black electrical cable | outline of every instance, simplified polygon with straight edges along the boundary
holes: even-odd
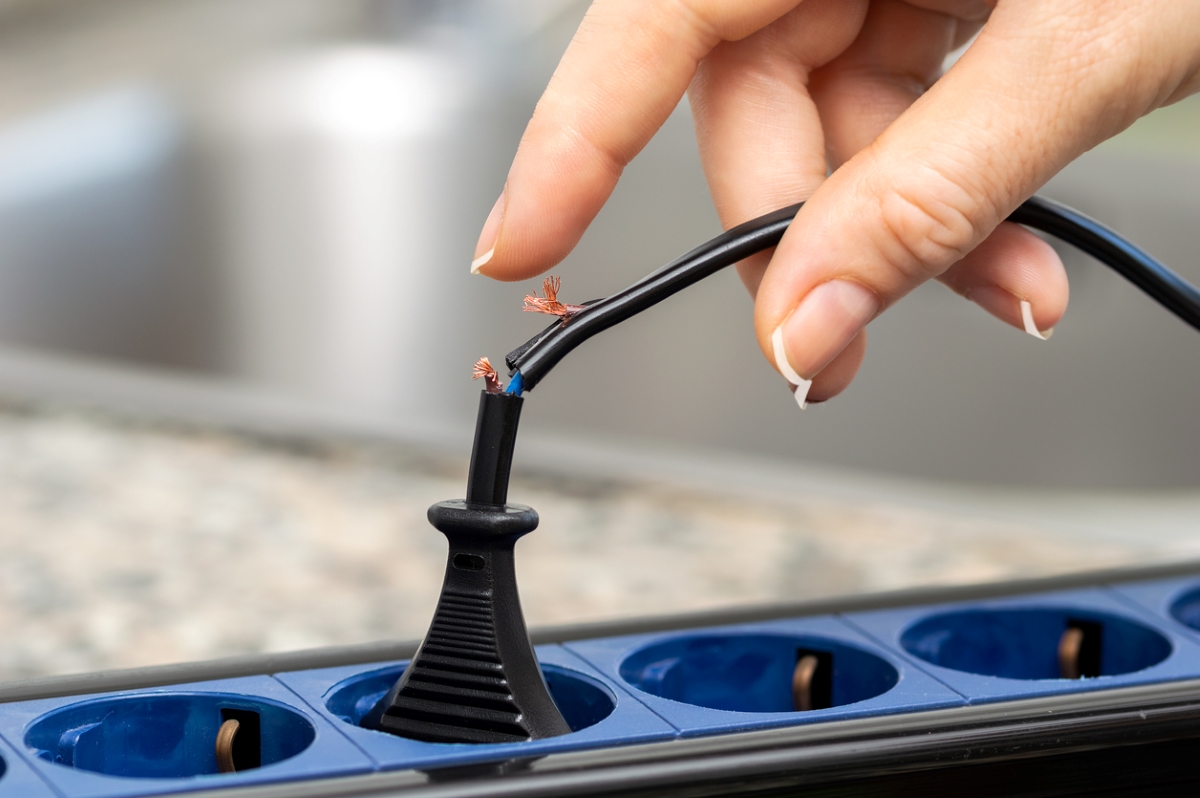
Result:
[[[1170,312],[1195,329],[1200,330],[1200,291],[1153,257],[1102,224],[1063,204],[1035,196],[1026,201],[1009,216],[1007,220],[1045,232],[1079,249],[1117,272]]]
[[[565,355],[591,337],[635,315],[727,266],[776,245],[803,203],[799,203],[762,216],[731,229],[703,244],[616,294],[595,301],[565,321],[556,323],[505,357],[510,373],[520,374],[523,390],[532,389]]]
[[[728,230],[621,291],[592,303],[564,321],[555,323],[506,356],[506,362],[514,379],[509,390],[517,393],[534,388],[563,357],[586,340],[648,308],[729,265],[777,245],[803,202],[765,215]],[[1111,267],[1183,321],[1200,331],[1200,291],[1141,249],[1098,222],[1062,204],[1034,196],[1019,206],[1007,220],[1049,233]]]

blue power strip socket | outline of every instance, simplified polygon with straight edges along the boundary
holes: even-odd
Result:
[[[357,724],[403,671],[404,661],[303,670],[95,694],[0,703],[0,798],[119,798],[332,778],[377,772],[484,766],[549,754],[909,713],[1200,678],[1200,577],[1190,576],[1003,597],[569,641],[536,648],[550,689],[573,733],[525,743],[482,745],[422,743],[363,728]],[[800,658],[807,656],[826,667],[822,706],[796,712],[793,676]],[[223,721],[239,719],[245,755],[237,773],[219,773],[214,741]],[[1061,678],[1064,639],[1078,629],[1072,656],[1088,661],[1080,678]]]

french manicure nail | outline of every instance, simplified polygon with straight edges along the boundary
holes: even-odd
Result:
[[[1020,300],[1020,306],[1021,314],[1025,332],[1032,336],[1041,340],[1049,340],[1053,333],[1053,328],[1043,331],[1038,330],[1032,314],[1032,310],[1031,303],[1026,300]]]
[[[471,264],[471,274],[478,274],[480,269],[491,259],[494,254],[494,247],[482,255],[474,259]]]
[[[772,335],[773,352],[778,369],[789,382],[802,388],[796,399],[802,406],[813,377],[842,351],[846,346],[879,311],[879,302],[875,294],[859,284],[845,280],[831,280],[812,289]]]
[[[808,391],[811,386],[811,381],[800,377],[791,366],[787,359],[783,343],[783,325],[779,326],[772,335],[773,353],[777,368],[788,382],[798,405],[801,409],[805,409],[807,404],[806,400]]]
[[[812,384],[810,380],[802,380],[793,390],[794,399],[801,410],[807,409],[807,395]]]
[[[490,261],[494,254],[496,241],[505,211],[506,188],[497,200],[484,223],[475,251],[475,256],[471,264],[471,274],[478,274],[480,269]]]
[[[1033,318],[1031,303],[1026,300],[1021,300],[1009,291],[993,285],[983,285],[971,289],[965,293],[965,297],[998,318],[1008,323],[1013,323],[1014,302],[1018,307],[1022,325],[1025,332],[1041,340],[1048,340],[1053,332],[1053,328],[1043,331],[1039,331]]]

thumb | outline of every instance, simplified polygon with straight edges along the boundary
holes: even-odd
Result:
[[[874,317],[920,283],[942,274],[983,240],[1019,204],[1072,159],[1182,91],[1193,90],[1200,59],[1193,36],[1176,32],[1200,30],[1200,3],[1012,0],[999,5],[977,40],[952,69],[869,146],[831,176],[811,197],[777,248],[756,298],[756,333],[765,355],[793,385],[807,385]]]

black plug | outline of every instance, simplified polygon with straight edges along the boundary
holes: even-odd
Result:
[[[408,668],[384,699],[361,721],[363,726],[414,739],[433,742],[482,743],[516,742],[562,735],[571,731],[551,697],[527,632],[518,597],[514,565],[514,547],[517,539],[537,528],[538,514],[527,506],[506,504],[508,482],[522,401],[518,395],[485,392],[481,395],[466,500],[440,502],[429,509],[428,519],[449,541],[448,561],[441,594],[430,629]]]

